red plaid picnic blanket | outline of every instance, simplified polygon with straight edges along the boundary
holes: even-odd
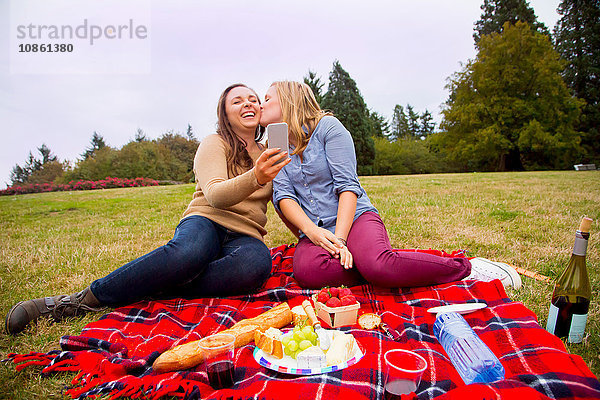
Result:
[[[437,286],[409,289],[383,289],[366,285],[353,287],[352,291],[361,304],[361,312],[377,312],[386,323],[402,334],[402,341],[394,342],[378,330],[366,331],[356,326],[340,328],[353,334],[365,350],[365,356],[356,364],[334,373],[306,376],[289,375],[262,368],[253,358],[254,345],[250,344],[235,350],[235,387],[216,391],[211,388],[201,365],[189,370],[158,374],[151,369],[152,362],[163,352],[172,347],[230,327],[239,320],[253,317],[284,301],[295,307],[315,292],[301,289],[293,279],[291,263],[294,248],[289,245],[272,249],[273,274],[259,293],[240,297],[140,302],[126,307],[119,308],[86,326],[80,336],[66,336],[60,339],[61,351],[10,356],[20,369],[32,365],[43,365],[42,375],[60,371],[78,371],[67,394],[78,399],[108,394],[113,398],[125,397],[153,399],[168,395],[188,399],[383,399],[384,353],[389,349],[402,348],[417,352],[427,360],[429,366],[416,392],[405,398],[474,399],[510,398],[571,399],[600,398],[600,384],[580,357],[568,353],[560,340],[540,327],[534,314],[523,305],[508,299],[501,282],[461,281]],[[465,385],[434,336],[432,328],[435,316],[425,311],[430,307],[469,301],[485,301],[489,307],[465,316],[470,325],[499,358],[506,371],[506,379],[495,383]],[[426,252],[446,256],[460,256],[456,252],[451,255],[430,249]]]

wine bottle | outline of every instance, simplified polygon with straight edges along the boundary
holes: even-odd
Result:
[[[567,336],[569,343],[580,343],[583,339],[591,296],[591,287],[586,266],[586,254],[589,236],[589,230],[593,219],[587,218],[582,219],[579,229],[576,233],[575,242],[571,258],[566,268],[556,282],[552,296],[546,330],[561,338]]]

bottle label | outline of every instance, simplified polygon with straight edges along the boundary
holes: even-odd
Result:
[[[582,342],[588,314],[587,313],[582,315],[580,314],[573,314],[570,328],[568,338],[569,343],[578,343]]]
[[[579,256],[585,256],[586,254],[588,244],[588,240],[582,237],[580,232],[578,230],[576,237],[574,246],[573,250],[573,254]]]
[[[554,334],[555,332],[555,328],[559,310],[554,304],[550,304],[550,308],[547,323],[546,330],[550,333]]]

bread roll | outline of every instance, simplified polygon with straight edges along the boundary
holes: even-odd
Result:
[[[377,328],[380,324],[381,322],[381,318],[379,315],[372,313],[368,313],[361,315],[358,319],[358,324],[364,329],[369,329],[369,330]]]
[[[254,334],[254,339],[255,345],[268,354],[272,355],[276,358],[281,359],[283,358],[283,346],[281,340],[282,332],[278,329],[270,327],[266,331],[256,330]]]
[[[219,333],[228,333],[236,336],[235,343],[236,348],[241,347],[253,341],[255,332],[260,329],[266,330],[270,327],[281,328],[292,323],[292,314],[288,303],[282,303],[268,311],[253,318],[240,321],[228,329]],[[204,361],[204,353],[198,346],[198,340],[180,345],[179,345],[161,354],[153,363],[153,370],[160,373],[178,370],[187,369],[197,365]]]

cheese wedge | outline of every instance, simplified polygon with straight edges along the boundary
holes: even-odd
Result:
[[[349,359],[354,352],[355,338],[350,334],[345,334],[334,334],[332,342],[330,347],[327,351],[326,356],[326,360],[327,366],[337,365],[345,362]]]
[[[318,369],[323,368],[326,364],[326,356],[324,352],[320,348],[316,346],[312,346],[298,353],[296,357],[297,365],[298,369]]]

